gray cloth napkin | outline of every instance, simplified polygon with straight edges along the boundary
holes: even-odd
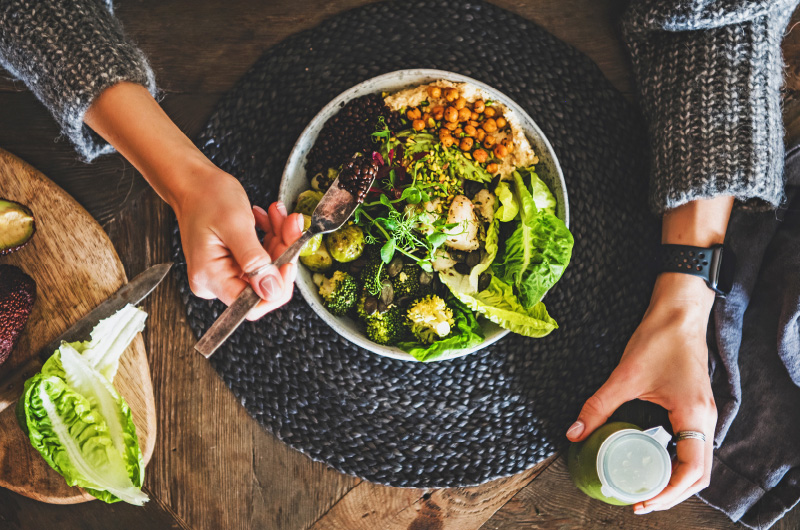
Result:
[[[727,243],[736,254],[738,262],[733,290],[729,296],[716,302],[709,328],[710,367],[713,389],[719,413],[715,444],[716,448],[710,486],[698,495],[701,499],[724,512],[733,520],[755,529],[767,529],[800,501],[800,191],[800,145],[787,151],[785,167],[786,201],[776,212],[756,212],[735,208],[728,227]]]

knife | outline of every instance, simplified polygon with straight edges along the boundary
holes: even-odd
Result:
[[[161,282],[172,267],[172,263],[153,265],[130,281],[60,335],[51,341],[34,356],[11,373],[0,379],[0,413],[15,403],[20,396],[25,381],[41,370],[43,365],[59,347],[62,341],[70,342],[88,339],[91,331],[99,321],[109,317],[128,304],[136,305],[146,298]]]

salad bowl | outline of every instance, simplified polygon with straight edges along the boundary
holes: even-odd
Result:
[[[309,188],[312,175],[307,174],[306,163],[310,152],[325,123],[339,112],[341,108],[351,100],[370,94],[396,93],[401,90],[442,80],[454,83],[466,83],[475,87],[506,107],[515,114],[519,127],[523,131],[539,160],[536,166],[536,174],[549,188],[556,200],[555,215],[569,227],[569,207],[565,182],[556,154],[544,134],[531,117],[510,98],[490,86],[466,76],[446,71],[430,69],[410,69],[392,72],[369,79],[343,92],[324,107],[311,121],[300,135],[291,152],[283,172],[278,199],[288,206],[294,204],[300,194]],[[299,291],[316,313],[339,334],[354,344],[377,354],[399,360],[415,361],[414,357],[398,347],[378,344],[368,339],[356,321],[346,316],[336,317],[324,307],[311,271],[301,265],[298,269],[296,284]],[[447,352],[435,360],[446,360],[466,355],[487,347],[510,332],[479,316],[479,322],[485,337],[482,343],[471,347]]]

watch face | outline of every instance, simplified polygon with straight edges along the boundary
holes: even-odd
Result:
[[[729,294],[733,285],[734,274],[736,266],[736,257],[729,247],[726,246],[721,248],[721,262],[719,266],[719,270],[717,276],[716,288],[715,290],[723,294]]]

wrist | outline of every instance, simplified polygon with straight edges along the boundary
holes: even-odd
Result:
[[[648,312],[657,309],[666,309],[684,316],[688,319],[697,321],[702,327],[706,326],[716,295],[701,278],[681,273],[666,272],[659,275],[656,280],[652,294]]]

